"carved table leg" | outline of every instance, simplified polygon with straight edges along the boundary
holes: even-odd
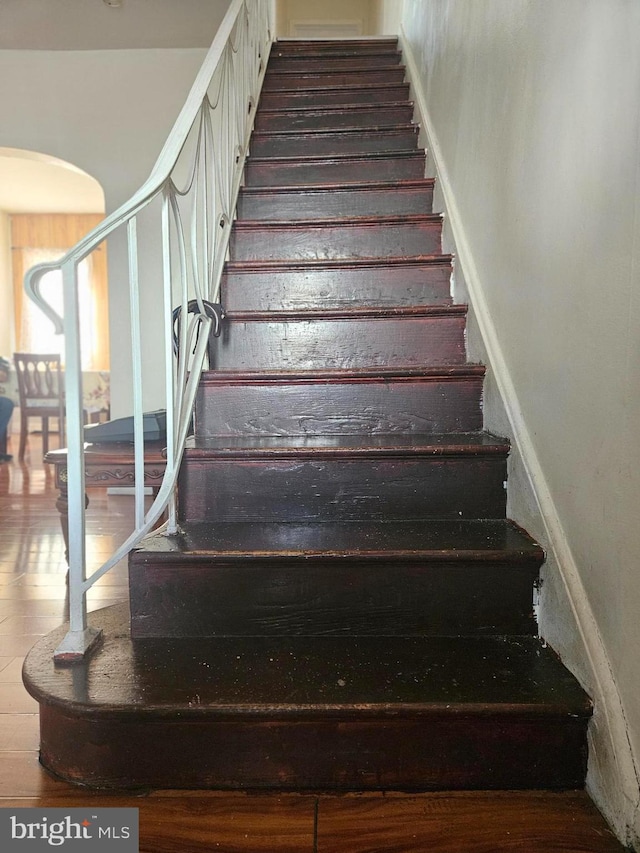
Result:
[[[60,515],[61,526],[65,548],[65,561],[69,564],[69,537],[68,514],[68,496],[66,478],[60,476],[58,484],[59,495],[56,501],[56,507]],[[89,505],[89,498],[85,492],[85,510]]]

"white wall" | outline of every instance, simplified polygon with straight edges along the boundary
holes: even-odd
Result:
[[[377,32],[381,35],[396,35],[400,32],[400,28],[403,11],[403,0],[378,0]]]
[[[125,201],[147,176],[178,113],[205,54],[204,49],[192,49],[84,51],[0,51],[0,99],[4,117],[0,125],[0,147],[24,148],[53,155],[77,165],[97,179],[104,188],[108,212]]]
[[[404,0],[403,30],[416,65],[460,255],[484,343],[470,345],[485,350],[491,363],[485,406],[488,427],[512,434],[517,443],[511,470],[510,512],[551,548],[541,596],[541,630],[596,698],[589,776],[591,791],[620,831],[637,819],[637,758],[640,754],[640,526],[636,517],[640,500],[640,98],[640,4],[626,0],[485,0],[481,3],[464,0]],[[506,417],[495,388],[506,391]]]
[[[202,48],[188,49],[117,50],[103,51],[0,51],[0,101],[4,115],[0,127],[0,147],[23,148],[53,155],[76,165],[97,179],[104,189],[107,214],[126,201],[147,177],[181,108],[205,54]],[[112,328],[111,365],[115,415],[129,406],[128,398],[120,399],[120,390],[128,387],[131,367],[126,349],[116,344],[122,336],[121,321],[128,298],[120,283],[121,255],[110,248],[110,320]],[[150,308],[146,315],[146,339],[153,360],[159,339],[153,325],[156,320],[153,300],[149,300]],[[162,405],[159,395],[160,375],[156,387],[149,387],[148,406]]]

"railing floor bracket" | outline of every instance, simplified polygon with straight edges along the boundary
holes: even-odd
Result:
[[[85,660],[88,655],[96,649],[97,645],[101,642],[103,633],[101,630],[88,627],[82,631],[69,631],[54,652],[54,661],[59,664],[70,664],[79,663]]]

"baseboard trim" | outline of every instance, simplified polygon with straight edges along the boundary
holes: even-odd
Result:
[[[611,667],[610,661],[551,492],[522,414],[514,384],[490,313],[481,278],[476,265],[436,131],[430,116],[415,56],[402,28],[399,37],[416,111],[427,139],[428,151],[436,172],[445,206],[444,214],[449,223],[456,249],[455,254],[464,274],[470,301],[487,354],[488,365],[493,373],[512,432],[511,438],[518,451],[547,536],[547,547],[553,554],[585,655],[591,678],[588,687],[594,700],[596,711],[590,734],[590,755],[587,788],[624,843],[638,845],[640,838],[640,778],[639,763],[633,753],[624,710]],[[572,661],[565,658],[565,662],[571,669]]]

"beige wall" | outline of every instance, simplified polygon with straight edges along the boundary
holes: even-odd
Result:
[[[291,23],[296,20],[301,21],[309,20],[322,21],[358,20],[362,22],[364,36],[398,35],[402,14],[403,0],[326,0],[321,3],[316,0],[276,0],[276,32],[279,37],[291,37]]]
[[[315,0],[277,0],[276,34],[280,37],[291,37],[294,33],[293,27],[296,22],[304,22],[349,23],[358,22],[361,27],[362,35],[371,35],[377,33],[378,19],[378,0],[323,0],[319,2]]]
[[[626,0],[485,0],[481,3],[464,0],[404,0],[403,30],[416,64],[454,231],[476,315],[471,331],[471,347],[486,352],[491,364],[486,401],[487,426],[512,434],[517,443],[511,477],[511,512],[551,549],[541,597],[541,630],[597,698],[590,768],[591,789],[619,828],[637,819],[637,766],[631,759],[640,755],[640,527],[637,518],[640,494],[640,4]],[[506,415],[496,397],[496,387],[506,392]],[[475,321],[486,337],[481,344],[474,344]]]
[[[86,50],[148,48],[202,47],[208,48],[231,0],[124,0],[119,8],[110,7],[97,0],[1,0],[0,5],[0,49]]]

